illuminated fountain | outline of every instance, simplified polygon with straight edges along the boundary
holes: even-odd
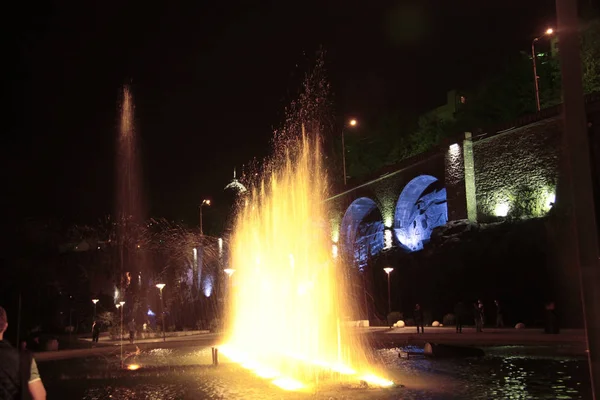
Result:
[[[327,197],[327,181],[322,163],[318,138],[302,130],[302,134],[279,143],[277,154],[264,170],[261,179],[254,183],[238,212],[232,243],[231,265],[236,271],[229,276],[229,315],[227,342],[220,349],[222,354],[260,376],[287,390],[309,390],[324,382],[364,382],[376,386],[392,386],[392,382],[378,377],[373,370],[360,336],[349,331],[343,320],[356,315],[355,306],[349,299],[347,291],[349,284],[345,267],[332,255],[327,213],[323,200]]]

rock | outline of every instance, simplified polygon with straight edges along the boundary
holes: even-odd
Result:
[[[55,339],[52,339],[48,340],[45,347],[46,347],[46,351],[58,351],[58,341]]]
[[[396,328],[397,327],[400,328],[404,328],[405,326],[405,322],[402,320],[400,320],[395,323]]]
[[[525,329],[525,324],[523,323],[517,323],[515,327],[515,329]]]
[[[438,325],[441,327],[442,327],[445,325],[443,324]]]
[[[439,321],[434,321],[431,326],[434,327],[439,327],[440,325]]]

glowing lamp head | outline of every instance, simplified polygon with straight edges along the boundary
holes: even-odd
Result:
[[[159,283],[155,285],[160,291],[164,290],[162,289],[167,285],[163,283]]]
[[[552,35],[554,32],[553,28],[548,28],[545,32],[546,35]]]
[[[232,276],[235,271],[235,269],[229,268],[225,269],[224,268],[224,272],[230,277]]]
[[[95,305],[96,304],[99,302],[99,299],[92,299],[92,301]]]
[[[498,217],[506,217],[508,214],[510,208],[508,203],[500,203],[498,204],[497,204],[494,210],[495,215]]]
[[[352,119],[349,121],[349,125],[353,127],[355,127],[357,125],[357,121],[356,119]]]
[[[125,301],[120,301],[119,303],[121,307],[123,307],[125,303]]]
[[[386,272],[385,273],[389,275],[394,269],[395,268],[387,267],[382,269]]]
[[[120,304],[119,304],[117,304],[115,305],[118,310],[121,306]]]
[[[209,199],[205,199],[203,200],[201,205],[203,206],[205,205],[210,206],[211,204],[211,200]]]

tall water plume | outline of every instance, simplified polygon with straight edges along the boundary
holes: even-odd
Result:
[[[134,103],[132,94],[129,85],[124,85],[122,91],[119,128],[117,144],[117,157],[116,161],[117,181],[117,218],[122,219],[131,219],[135,222],[139,222],[142,218],[141,211],[141,193],[140,170],[140,163],[138,151],[138,142],[135,128],[134,117]]]
[[[143,234],[142,226],[145,216],[143,212],[141,174],[139,147],[134,117],[134,102],[131,89],[127,84],[122,87],[121,97],[119,127],[117,139],[116,176],[117,185],[115,219],[120,267],[120,276],[117,284],[119,296],[115,296],[115,301],[124,300],[132,278],[136,281],[142,272],[144,251],[140,247],[140,238]],[[126,310],[132,311],[130,301]]]

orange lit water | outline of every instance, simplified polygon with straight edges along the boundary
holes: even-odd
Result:
[[[355,315],[355,305],[348,300],[345,267],[333,257],[326,209],[322,200],[326,198],[327,184],[317,140],[309,140],[304,136],[279,146],[280,152],[240,206],[233,237],[231,267],[236,270],[229,279],[229,327],[227,344],[221,347],[221,353],[276,385],[288,390],[299,390],[311,387],[324,380],[364,380],[378,386],[388,386],[392,383],[373,374],[358,336],[349,334],[343,324],[346,319]]]

